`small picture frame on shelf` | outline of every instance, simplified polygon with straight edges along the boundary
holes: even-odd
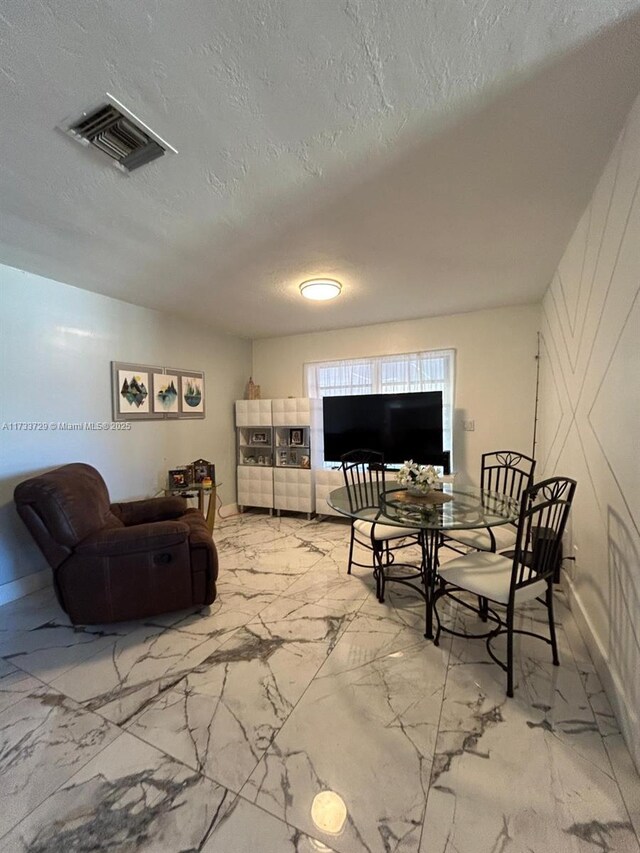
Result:
[[[169,488],[176,489],[188,488],[192,482],[192,470],[190,466],[185,466],[175,469],[168,470],[168,478]]]
[[[198,459],[191,464],[194,474],[194,483],[201,484],[207,481],[211,483],[215,481],[215,465],[204,459]]]
[[[297,428],[289,429],[289,442],[290,446],[303,446],[303,437],[304,433],[302,429]]]
[[[279,453],[279,464],[282,465],[286,465],[287,463],[288,456],[288,452],[285,450],[281,450]]]
[[[298,459],[298,455],[297,451],[291,451],[289,455],[289,464],[293,466],[297,466],[299,464]]]
[[[263,431],[254,431],[251,435],[251,444],[267,444],[268,440],[267,433]]]

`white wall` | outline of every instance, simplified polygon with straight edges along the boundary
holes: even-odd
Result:
[[[12,495],[15,485],[33,474],[74,460],[92,463],[104,476],[113,500],[152,495],[165,485],[167,469],[203,457],[214,462],[224,504],[235,501],[235,451],[232,402],[243,395],[251,364],[251,342],[220,335],[168,315],[104,297],[0,265],[0,350],[4,388],[0,401],[0,599],[3,585],[47,567],[14,509]],[[203,420],[134,422],[129,432],[2,431],[2,422],[112,421],[110,364],[112,360],[205,370],[206,416]]]
[[[531,452],[535,393],[535,356],[541,309],[536,305],[514,307],[375,325],[336,331],[258,340],[253,343],[253,379],[261,385],[262,398],[303,395],[303,366],[305,362],[454,347],[456,351],[454,438],[454,468],[471,481],[478,480],[481,453],[493,449],[515,449]],[[475,432],[463,432],[462,420],[475,419]]]
[[[640,768],[640,334],[640,200],[638,196],[640,177],[640,103],[639,99],[558,268],[543,303],[542,418],[541,459],[546,473],[570,475],[578,481],[571,532],[577,563],[566,572],[570,595],[589,648],[616,708],[629,748]]]

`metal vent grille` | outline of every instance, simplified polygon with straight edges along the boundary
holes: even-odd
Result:
[[[81,118],[71,122],[67,121],[60,125],[61,129],[73,138],[85,145],[90,145],[109,157],[118,168],[130,172],[164,155],[166,151],[177,153],[171,146],[154,133],[111,96],[107,95],[109,102],[82,114]]]

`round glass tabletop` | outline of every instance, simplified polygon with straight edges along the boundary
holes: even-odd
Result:
[[[494,526],[517,520],[519,515],[519,502],[509,496],[476,487],[446,483],[422,498],[409,495],[406,489],[388,485],[385,492],[379,496],[379,514],[372,506],[354,507],[350,501],[346,486],[333,490],[326,500],[337,512],[350,517],[378,523],[437,530],[455,530]]]

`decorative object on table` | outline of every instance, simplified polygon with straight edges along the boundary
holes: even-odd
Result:
[[[180,411],[182,415],[204,414],[205,407],[204,392],[204,375],[188,374],[181,374],[180,380],[181,388],[181,402]]]
[[[437,489],[432,489],[426,493],[413,494],[408,491],[393,493],[396,500],[409,504],[416,505],[422,507],[436,506],[450,502],[453,498],[452,495]]]
[[[246,394],[246,400],[259,400],[261,397],[261,387],[253,382],[253,381],[251,376],[247,385]]]
[[[288,451],[286,450],[280,450],[279,453],[279,464],[282,466],[287,465],[288,459]]]
[[[174,489],[187,488],[193,483],[193,470],[191,466],[183,466],[168,471],[168,482],[169,488]]]
[[[178,396],[178,376],[174,374],[158,373],[153,373],[153,411],[157,413],[179,413]]]
[[[416,496],[428,494],[431,490],[440,480],[437,470],[431,465],[420,465],[409,460],[404,462],[397,474],[397,481],[402,485],[406,487],[409,494]]]
[[[303,436],[304,434],[302,429],[292,428],[289,432],[289,444],[292,446],[303,446]]]
[[[251,435],[251,444],[268,444],[268,437],[267,432],[261,431],[254,431]]]
[[[204,459],[198,459],[191,463],[191,467],[194,473],[193,482],[197,484],[204,484],[205,479],[210,481],[208,482],[215,482],[215,465]]]

